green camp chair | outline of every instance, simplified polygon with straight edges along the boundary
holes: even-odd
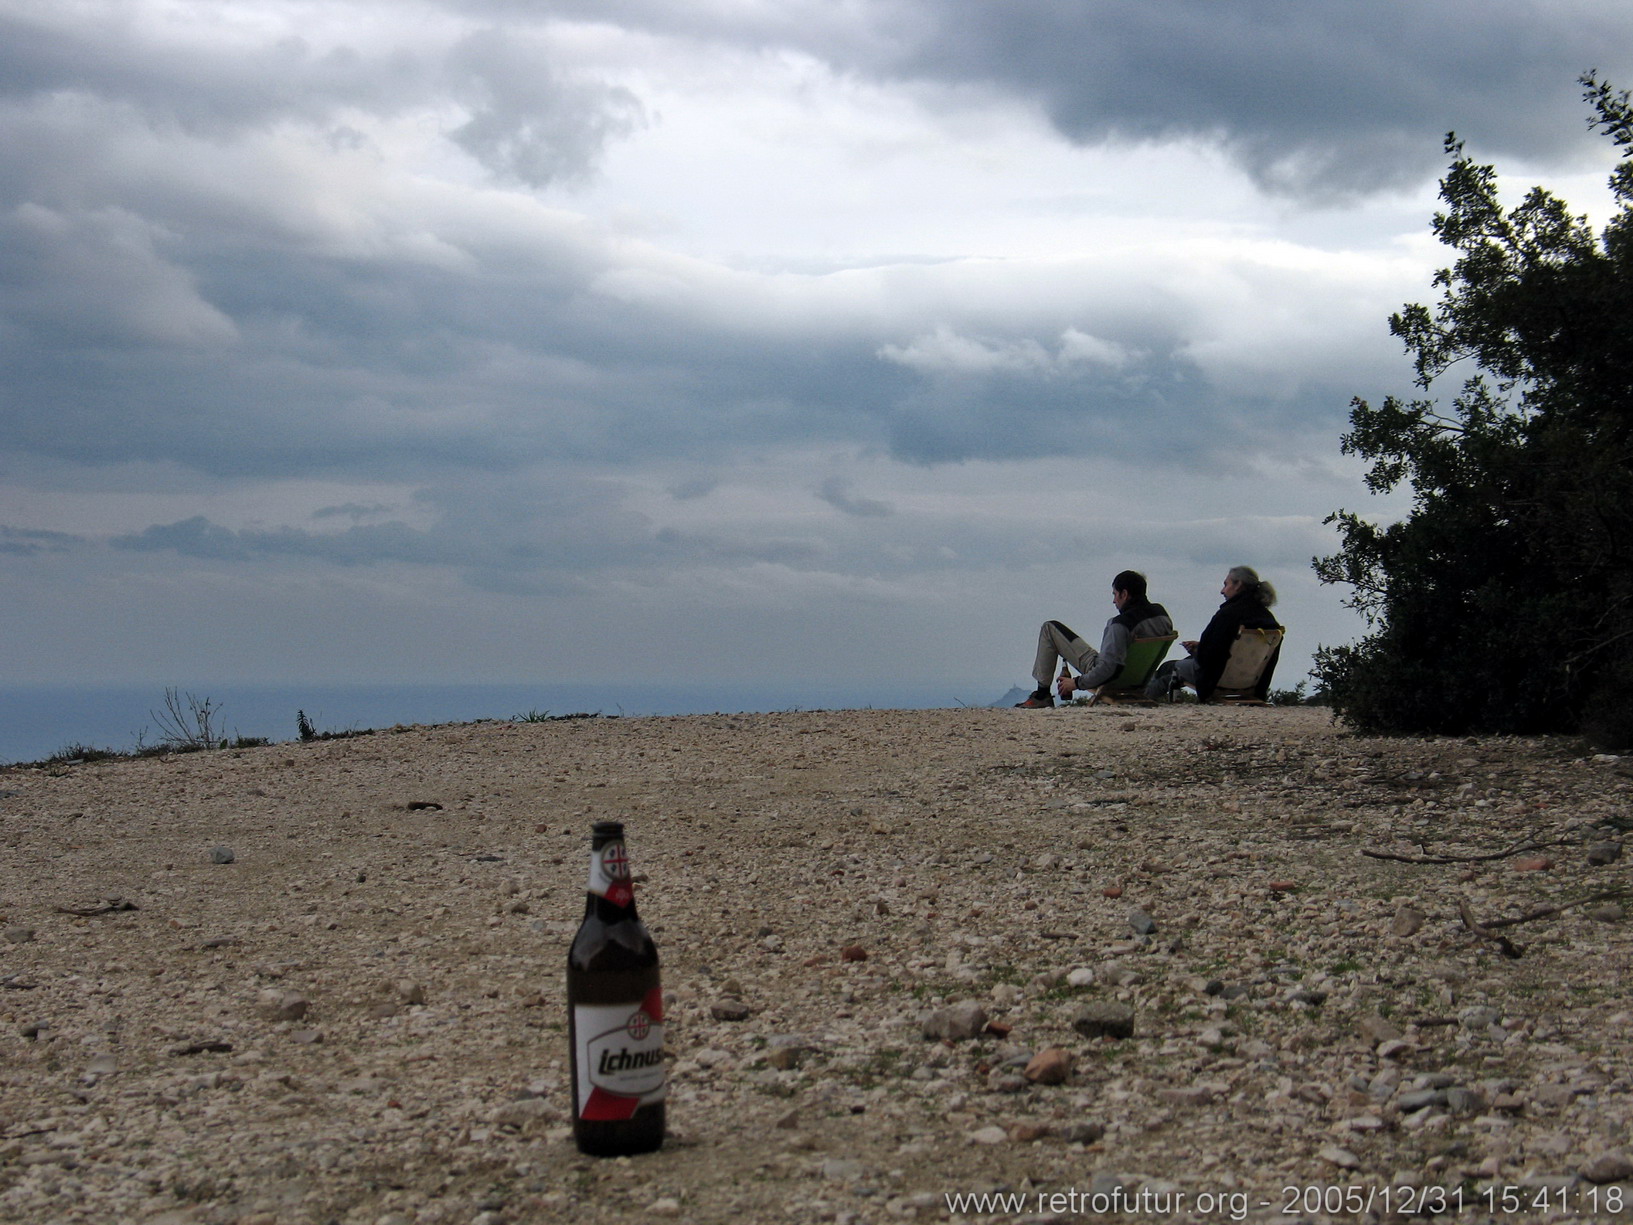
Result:
[[[1165,636],[1133,639],[1126,658],[1118,673],[1095,689],[1089,696],[1086,705],[1100,703],[1153,705],[1144,695],[1145,686],[1166,655],[1170,647],[1179,638],[1176,632]]]

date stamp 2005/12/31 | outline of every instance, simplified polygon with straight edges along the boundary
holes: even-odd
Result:
[[[1618,1185],[1491,1185],[1483,1187],[1447,1186],[1310,1184],[1283,1186],[1275,1199],[1238,1190],[1212,1192],[1146,1187],[1131,1191],[1119,1186],[1103,1191],[1060,1190],[1025,1193],[986,1192],[946,1195],[946,1208],[955,1215],[1008,1215],[1042,1214],[1160,1218],[1187,1215],[1205,1219],[1243,1221],[1253,1212],[1303,1217],[1316,1214],[1363,1217],[1371,1213],[1453,1218],[1467,1211],[1491,1216],[1578,1215],[1591,1220],[1614,1220],[1625,1215],[1633,1224],[1633,1191]]]

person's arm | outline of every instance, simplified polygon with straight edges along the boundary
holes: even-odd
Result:
[[[1200,673],[1197,691],[1199,700],[1207,701],[1221,676],[1229,659],[1240,624],[1240,617],[1227,608],[1221,608],[1210,621],[1193,653]]]
[[[1132,638],[1130,629],[1113,619],[1106,628],[1097,660],[1091,668],[1075,680],[1074,689],[1092,690],[1115,676],[1126,661]]]
[[[1231,651],[1238,627],[1238,621],[1222,610],[1210,620],[1193,652],[1206,675],[1211,670],[1216,674],[1222,671]]]

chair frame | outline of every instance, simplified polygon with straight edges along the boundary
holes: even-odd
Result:
[[[1156,703],[1144,696],[1144,687],[1166,657],[1169,649],[1178,638],[1177,632],[1166,635],[1132,639],[1129,653],[1118,673],[1091,692],[1085,705],[1110,704],[1151,706]]]
[[[1255,692],[1269,662],[1275,655],[1285,636],[1285,627],[1255,627],[1241,626],[1221,677],[1230,676],[1232,665],[1237,663],[1237,651],[1247,645],[1264,650],[1258,666],[1247,683],[1231,686],[1217,685],[1210,697],[1210,704],[1245,706],[1269,706],[1269,702],[1257,696]]]

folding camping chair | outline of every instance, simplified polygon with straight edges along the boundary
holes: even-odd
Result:
[[[1144,688],[1178,637],[1176,632],[1165,636],[1133,639],[1127,657],[1118,673],[1095,689],[1089,696],[1086,705],[1093,705],[1098,703],[1121,704],[1154,705],[1144,694]]]
[[[1277,651],[1285,633],[1285,627],[1259,628],[1242,626],[1239,631],[1224,669],[1209,701],[1217,704],[1265,706],[1269,703],[1258,697],[1256,691],[1266,667]]]

